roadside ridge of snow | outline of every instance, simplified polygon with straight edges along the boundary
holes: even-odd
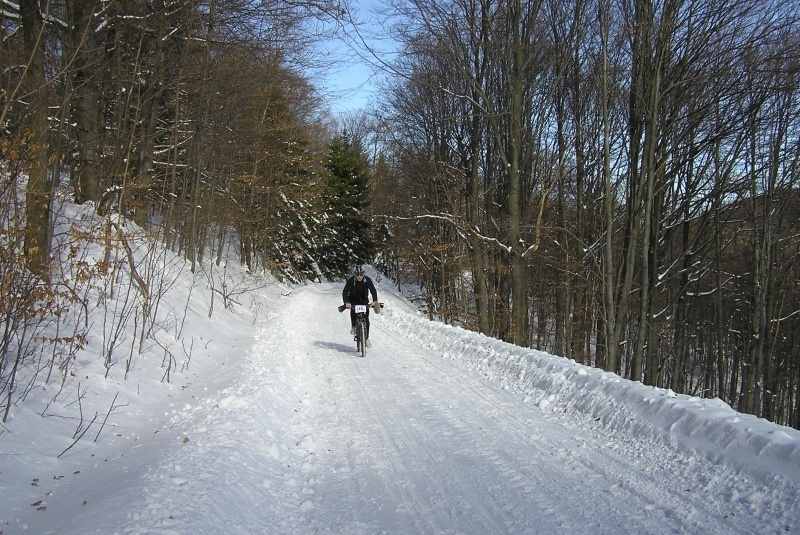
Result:
[[[410,340],[430,350],[441,351],[442,357],[454,360],[507,388],[518,390],[542,408],[562,413],[575,412],[585,416],[585,421],[614,432],[632,436],[645,435],[679,449],[697,452],[717,462],[725,462],[769,482],[780,475],[791,485],[800,484],[800,431],[772,423],[762,418],[737,412],[719,398],[707,399],[675,393],[671,390],[653,387],[622,378],[618,375],[539,351],[520,347],[467,330],[430,321],[422,315],[399,310],[386,309],[386,320]]]

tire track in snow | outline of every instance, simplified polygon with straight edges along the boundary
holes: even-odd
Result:
[[[397,485],[401,491],[401,499],[396,508],[411,517],[416,533],[436,533],[451,529],[462,532],[464,521],[461,517],[467,515],[472,532],[502,533],[507,531],[488,509],[489,500],[472,503],[464,497],[477,495],[471,472],[460,463],[453,462],[454,454],[448,450],[441,439],[448,431],[432,428],[426,421],[431,410],[428,397],[418,389],[412,393],[420,395],[413,404],[398,404],[392,412],[387,406],[394,400],[401,400],[408,392],[406,387],[398,388],[397,376],[381,377],[370,368],[371,373],[355,376],[353,381],[355,406],[366,406],[370,399],[377,409],[367,415],[368,427],[371,431],[369,441],[379,444],[380,455],[385,457],[388,471],[379,475],[382,481],[389,489]],[[437,430],[443,433],[438,437],[433,434]],[[420,415],[416,417],[408,415],[416,412]]]
[[[568,530],[572,533],[583,532],[576,525],[593,526],[585,532],[597,533],[599,528],[584,512],[583,507],[572,511],[566,504],[574,494],[573,486],[565,484],[560,473],[553,474],[542,460],[553,456],[558,448],[542,443],[541,427],[532,424],[530,420],[525,422],[511,411],[520,407],[505,391],[496,392],[497,387],[472,374],[457,369],[418,345],[413,352],[418,356],[416,365],[420,377],[439,377],[444,384],[437,390],[428,390],[430,404],[441,400],[441,392],[451,392],[454,404],[440,409],[447,428],[456,429],[470,449],[476,451],[478,455],[471,454],[471,461],[479,466],[484,480],[494,482],[491,487],[476,490],[494,497],[495,509],[504,511],[506,525],[497,533],[549,533]],[[393,333],[394,340],[401,343],[402,337]]]
[[[471,469],[462,469],[448,460],[449,451],[444,450],[430,430],[406,413],[426,409],[417,403],[410,409],[404,407],[409,394],[407,387],[397,388],[405,372],[386,366],[382,337],[384,333],[380,318],[373,318],[373,329],[376,345],[364,360],[341,351],[344,344],[317,342],[318,346],[328,347],[318,360],[324,368],[321,373],[328,375],[327,385],[332,385],[326,396],[331,407],[330,415],[320,421],[337,422],[330,429],[330,442],[347,446],[334,451],[337,456],[330,471],[329,483],[352,494],[352,504],[343,503],[341,489],[331,493],[340,499],[334,510],[355,511],[366,501],[378,509],[372,521],[375,528],[395,530],[399,533],[442,533],[460,513],[452,510],[450,495],[459,487],[469,485]],[[485,533],[505,532],[481,500],[477,503],[468,504],[473,516],[482,520],[470,522],[486,526]],[[346,322],[336,322],[337,317],[331,316],[333,328],[325,330],[318,328],[320,336],[347,342]],[[288,319],[287,324],[298,324],[299,318]],[[331,531],[340,533],[341,526]]]

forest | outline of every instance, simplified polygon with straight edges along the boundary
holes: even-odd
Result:
[[[136,266],[123,220],[134,223],[143,236],[183,255],[193,271],[221,262],[224,248],[234,246],[243,265],[294,283],[340,279],[354,262],[369,262],[401,285],[419,288],[418,303],[431,319],[471,329],[518,345],[540,349],[653,386],[702,397],[718,397],[740,411],[800,429],[800,101],[800,2],[747,0],[392,0],[370,11],[343,0],[23,0],[1,1],[0,96],[0,281],[3,334],[0,343],[0,408],[18,402],[23,368],[34,365],[38,376],[56,377],[85,341],[88,327],[60,328],[61,311],[87,306],[78,282],[112,280],[124,266],[135,284],[143,339],[150,334],[146,316],[158,303],[158,261]],[[333,117],[311,73],[337,61],[318,52],[320,40],[348,38],[379,71],[381,90],[364,112]],[[89,235],[55,233],[60,197],[90,209],[102,223]],[[100,261],[81,257],[75,239],[97,241],[108,251]],[[398,53],[383,58],[367,35],[390,39]]]

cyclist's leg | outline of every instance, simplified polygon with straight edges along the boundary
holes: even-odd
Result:
[[[369,307],[367,307],[367,311],[365,319],[366,324],[365,335],[365,339],[369,339],[370,326],[369,313]]]

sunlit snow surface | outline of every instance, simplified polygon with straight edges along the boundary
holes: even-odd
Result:
[[[218,291],[211,320],[211,277],[194,279],[182,267],[160,303],[165,319],[159,344],[147,344],[125,381],[122,361],[105,377],[97,342],[91,343],[55,401],[58,384],[34,391],[26,403],[14,407],[0,437],[0,532],[4,534],[421,534],[716,534],[800,532],[800,432],[735,412],[719,400],[703,400],[652,388],[553,356],[508,345],[481,335],[427,321],[384,279],[377,283],[385,311],[372,317],[372,346],[366,358],[357,357],[346,314],[337,313],[342,285],[327,283],[290,287],[273,281],[237,295],[231,311],[223,309]],[[176,358],[170,383],[162,381],[166,353]],[[234,267],[224,272],[230,286],[246,276]],[[75,440],[96,413],[99,417],[79,441]],[[96,310],[91,319],[101,325],[104,315]]]

